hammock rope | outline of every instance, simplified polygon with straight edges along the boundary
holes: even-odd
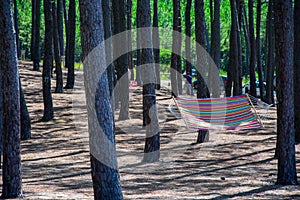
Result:
[[[207,130],[211,129],[216,130],[233,130],[254,129],[262,127],[261,121],[258,116],[255,109],[254,105],[251,101],[251,98],[246,95],[239,96],[220,98],[195,99],[187,98],[174,98],[175,103],[179,111],[181,116],[188,128],[198,130]]]

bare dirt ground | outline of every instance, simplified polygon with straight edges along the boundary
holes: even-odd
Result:
[[[186,129],[184,123],[176,118],[166,109],[170,102],[170,95],[166,89],[158,91],[158,103],[161,132],[161,157],[160,162],[147,164],[142,162],[145,132],[141,127],[142,117],[141,106],[141,88],[131,89],[130,114],[130,120],[116,122],[116,139],[121,182],[125,199],[300,199],[300,186],[285,186],[275,185],[277,174],[277,161],[274,157],[276,137],[276,110],[271,107],[269,119],[266,121],[265,128],[259,130],[243,131],[210,132],[210,141],[202,144],[194,144],[196,137],[196,133]],[[88,133],[77,128],[81,114],[86,110],[76,111],[72,108],[72,90],[65,90],[63,94],[53,94],[55,119],[46,123],[40,121],[43,114],[42,87],[41,72],[35,72],[31,70],[32,66],[30,62],[20,62],[20,73],[25,94],[32,121],[32,139],[22,142],[22,170],[24,199],[93,199],[93,193],[90,172],[88,141]],[[300,173],[300,155],[298,151],[297,156],[298,175]],[[296,150],[300,150],[297,144]],[[51,85],[55,86],[54,80]],[[73,117],[77,115],[77,120]]]

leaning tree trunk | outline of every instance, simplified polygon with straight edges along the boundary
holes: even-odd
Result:
[[[10,198],[21,198],[22,193],[21,168],[20,145],[20,102],[19,79],[17,59],[17,52],[15,32],[13,25],[12,6],[12,0],[8,1],[1,1],[0,4],[0,53],[2,84],[2,98],[3,108],[2,112],[3,116],[3,157],[2,178],[3,182],[2,187],[2,194],[1,198],[5,199]]]
[[[296,0],[295,2],[294,13],[294,42],[295,40],[294,47],[294,88],[295,114],[295,141],[296,143],[300,143],[300,1]]]
[[[155,162],[159,160],[160,154],[160,139],[159,126],[157,114],[156,100],[155,87],[156,84],[155,79],[155,69],[153,63],[154,62],[153,53],[151,48],[142,48],[142,66],[144,76],[143,95],[143,106],[145,115],[146,131],[146,135],[144,151],[144,155],[143,162]],[[150,29],[151,25],[150,4],[150,0],[140,0],[140,6],[138,12],[143,14],[139,16],[140,26],[144,28],[148,28],[148,30],[143,29],[141,32],[141,47],[152,47],[152,35]]]
[[[31,138],[31,121],[30,117],[26,103],[26,102],[24,94],[21,83],[21,80],[19,80],[20,96],[20,108],[21,126],[21,140],[27,140]]]
[[[54,0],[52,3],[52,13],[53,21],[52,19],[53,33],[53,39],[54,53],[55,63],[56,81],[56,85],[55,92],[58,93],[63,93],[63,77],[61,65],[61,59],[59,39],[58,25],[57,23],[56,8]]]
[[[33,10],[35,11],[34,16],[34,21],[32,22],[34,27],[33,34],[33,47],[31,52],[32,56],[33,64],[33,70],[35,71],[39,71],[40,65],[39,66],[40,58],[40,14],[41,0],[35,0],[35,7]]]
[[[74,73],[75,53],[75,44],[76,24],[76,4],[75,0],[70,0],[69,2],[68,29],[68,33],[67,48],[68,50],[66,56],[66,67],[68,68],[67,77],[67,82],[65,88],[68,89],[73,89],[74,87],[75,77]]]
[[[294,113],[293,80],[293,56],[293,45],[294,47],[293,38],[293,11],[292,13],[293,5],[292,0],[275,0],[275,26],[276,48],[276,59],[277,67],[276,65],[277,79],[277,98],[278,102],[277,119],[278,149],[278,167],[277,184],[284,185],[292,185],[297,184],[296,164],[295,155]]]
[[[53,64],[53,55],[52,50],[53,52],[52,43],[52,36],[53,32],[52,23],[52,5],[51,0],[44,0],[44,7],[45,27],[44,52],[44,58],[43,67],[42,78],[43,94],[44,110],[44,114],[42,120],[44,121],[48,121],[52,119],[53,119],[53,106],[51,90],[51,71]]]
[[[160,45],[159,31],[158,20],[158,0],[154,0],[154,2],[153,7],[154,5],[153,12],[154,10],[153,17],[153,28],[154,28],[152,33],[153,37],[153,46],[155,47],[159,47]],[[157,88],[158,90],[161,88],[160,71],[160,49],[158,48],[153,48],[154,57],[155,65],[156,86],[156,90]]]
[[[207,85],[204,80],[205,79],[207,59],[203,55],[203,50],[201,50],[198,45],[196,48],[197,60],[197,82],[198,80],[197,89],[197,98],[208,98],[210,97]],[[196,39],[196,43],[203,47],[202,48],[206,49],[205,28],[204,4],[203,0],[195,0],[195,23]],[[200,143],[209,141],[209,131],[207,130],[199,130],[198,132],[197,143]]]
[[[85,84],[88,113],[90,146],[91,152],[91,171],[93,183],[94,195],[94,199],[104,200],[108,199],[115,200],[123,199],[122,194],[118,170],[117,164],[115,144],[114,133],[113,112],[110,105],[109,89],[106,71],[105,50],[104,48],[100,49],[98,55],[90,54],[90,52],[104,41],[104,34],[102,8],[102,0],[92,0],[88,1],[79,1],[80,6],[81,38],[84,63]]]

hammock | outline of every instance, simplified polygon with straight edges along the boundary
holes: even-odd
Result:
[[[243,95],[234,97],[218,98],[197,99],[185,98],[173,98],[179,110],[181,115],[185,122],[188,128],[198,130],[206,130],[210,129],[219,130],[233,130],[252,129],[261,128],[262,124],[250,99],[247,95]]]

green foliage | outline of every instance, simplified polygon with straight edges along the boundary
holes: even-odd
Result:
[[[171,56],[172,38],[173,16],[173,0],[165,0],[163,1],[158,1],[158,12],[160,32],[161,57],[162,71],[164,73],[168,73],[169,71]],[[231,22],[230,17],[231,13],[230,8],[230,1],[221,1],[220,15],[221,21],[220,27],[221,41],[221,70],[226,71],[229,64],[230,24]],[[30,52],[31,32],[31,22],[32,8],[31,1],[18,0],[18,6],[19,14],[18,18],[19,24],[19,36],[22,49],[26,50],[28,57]],[[76,28],[75,61],[80,63],[82,51],[81,52],[80,23],[79,0],[76,0]],[[264,59],[265,57],[265,46],[266,24],[266,20],[268,5],[266,1],[262,5],[261,39],[262,57],[263,68],[265,65]],[[192,1],[191,16],[192,33],[191,37],[192,41],[191,46],[192,46],[193,64],[195,64],[195,25],[194,4],[194,0]],[[210,6],[209,1],[204,1],[205,5],[205,11],[207,34],[209,38],[211,34],[211,25]],[[43,55],[44,31],[43,1],[41,1],[41,55]],[[185,18],[186,0],[181,0],[181,15],[182,33],[185,34]],[[132,27],[136,28],[136,22],[137,0],[132,0]],[[242,42],[243,48],[243,68],[247,69],[245,58],[246,55],[245,50],[245,41]],[[182,51],[184,54],[184,41],[185,39],[183,35],[182,42]],[[133,47],[135,44],[135,33],[133,33]],[[256,21],[256,9],[254,9],[254,18]],[[242,40],[244,40],[243,30],[241,29]],[[69,4],[69,0],[66,0],[67,9]],[[153,10],[153,1],[151,1],[151,7]],[[246,6],[248,1],[245,1]],[[247,5],[246,7],[246,14],[247,12]]]
[[[18,1],[18,14],[19,32],[19,38],[22,50],[26,50],[26,52],[29,52],[30,50],[31,36],[31,4],[30,4],[26,1]]]
[[[161,64],[170,65],[171,61],[171,57],[172,51],[169,49],[160,49],[160,62]]]

